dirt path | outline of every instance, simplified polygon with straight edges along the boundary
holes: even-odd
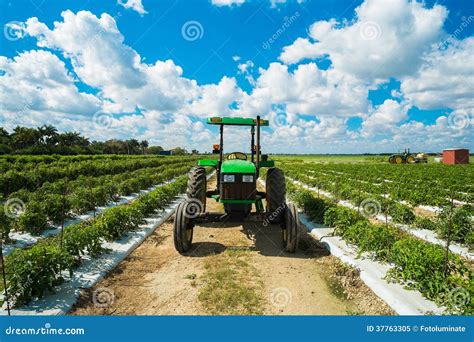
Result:
[[[281,251],[280,227],[276,225],[265,225],[258,223],[233,224],[205,224],[194,228],[193,248],[187,256],[182,256],[175,251],[172,238],[173,222],[171,218],[156,230],[153,234],[113,271],[92,289],[84,291],[71,314],[82,315],[106,314],[123,315],[191,315],[214,314],[327,315],[350,314],[392,314],[391,310],[360,281],[356,271],[345,267],[327,253],[323,246],[306,234],[302,239],[299,251],[293,255]],[[221,205],[208,198],[207,211],[222,211]],[[215,181],[211,180],[209,188],[215,187]]]

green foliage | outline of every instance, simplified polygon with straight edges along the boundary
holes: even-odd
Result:
[[[423,242],[412,237],[406,237],[396,242],[392,247],[389,259],[395,266],[389,271],[388,276],[400,281],[410,288],[416,289],[421,292],[428,298],[466,314],[472,311],[471,303],[453,303],[453,301],[449,296],[456,288],[464,288],[469,294],[471,298],[474,294],[474,289],[472,285],[474,274],[467,268],[462,260],[456,255],[450,254],[448,264],[447,277],[445,274],[445,251],[443,247],[436,245]],[[456,304],[462,304],[455,308]]]
[[[466,243],[467,235],[471,234],[470,239],[472,238],[473,225],[473,221],[471,219],[471,213],[469,208],[461,207],[452,209],[449,207],[444,207],[439,217],[437,225],[437,231],[440,237],[446,239],[450,230],[450,240],[462,243]],[[472,247],[472,241],[471,243],[471,249]]]
[[[105,240],[112,241],[124,237],[126,233],[132,231],[144,222],[144,217],[163,207],[186,189],[187,176],[181,176],[171,183],[158,188],[130,203],[108,209],[104,211],[93,220],[84,221],[81,223],[69,226],[64,230],[61,250],[61,235],[43,241],[27,249],[17,249],[6,258],[6,266],[8,270],[8,289],[10,294],[15,300],[17,305],[28,303],[33,297],[41,297],[45,291],[51,291],[64,280],[61,271],[68,269],[71,273],[73,268],[79,264],[82,256],[86,254],[95,257],[104,251],[101,243]]]
[[[420,229],[435,230],[437,226],[437,223],[434,221],[426,217],[418,216],[417,215],[413,223],[414,226]]]
[[[337,235],[344,235],[346,229],[360,221],[366,220],[358,213],[351,209],[339,206],[333,206],[326,211],[324,215],[324,224],[334,228],[334,233]]]
[[[391,279],[399,282],[410,288],[417,289],[425,296],[448,308],[450,313],[465,314],[474,314],[474,275],[472,271],[460,257],[452,253],[448,254],[447,268],[445,273],[446,254],[443,247],[414,238],[396,227],[379,224],[373,224],[353,210],[340,206],[329,206],[327,200],[317,199],[315,193],[303,190],[296,186],[290,185],[292,196],[298,200],[298,204],[306,210],[305,204],[312,211],[308,203],[318,203],[317,208],[326,206],[319,201],[327,202],[328,208],[324,214],[324,224],[334,228],[334,234],[340,236],[349,243],[356,245],[359,253],[369,253],[379,260],[390,263],[392,267],[387,275]],[[425,218],[416,218],[413,212],[406,206],[401,204],[397,205],[392,201],[382,200],[382,210],[389,207],[389,212],[396,222],[409,223],[415,222],[418,227],[429,228],[436,226],[432,220]],[[472,220],[468,226],[466,218],[466,208],[458,208],[453,216],[456,227],[456,232],[464,232],[469,226],[470,230],[464,236],[472,243]],[[290,175],[305,183],[311,183],[304,175],[294,172]]]
[[[28,303],[33,298],[38,297],[42,297],[46,291],[53,291],[55,286],[64,281],[61,271],[71,269],[73,262],[72,258],[65,250],[61,251],[58,246],[52,245],[45,245],[39,244],[28,249],[20,250],[16,250],[8,256],[6,265],[8,277],[8,287],[9,293],[14,299],[17,306]]]
[[[34,235],[38,235],[40,234],[49,227],[47,217],[40,203],[30,203],[26,208],[26,209],[20,216],[17,221],[17,225],[20,230],[32,233]]]
[[[392,203],[388,208],[389,215],[391,216],[394,222],[399,223],[410,224],[414,222],[415,220],[415,215],[412,209],[411,209],[405,205],[398,203]]]
[[[388,261],[392,245],[403,235],[398,229],[391,226],[387,226],[379,224],[375,225],[368,222],[360,220],[354,224],[347,227],[342,236],[343,238],[352,243],[356,244],[360,253],[367,252],[372,252],[378,260]]]
[[[306,190],[301,190],[291,195],[292,199],[295,201],[297,205],[305,211],[310,219],[318,223],[324,223],[324,216],[327,210],[333,206],[332,204],[324,200],[320,199],[314,197],[310,191]]]

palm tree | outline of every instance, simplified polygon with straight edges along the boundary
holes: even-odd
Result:
[[[140,143],[140,148],[142,149],[142,153],[145,154],[146,150],[147,149],[149,145],[148,141],[144,140],[143,139]]]
[[[38,128],[39,133],[41,134],[41,138],[40,138],[42,143],[49,146],[53,146],[58,142],[57,140],[58,132],[56,128],[54,126],[50,125],[44,125]]]
[[[38,144],[40,140],[41,135],[37,129],[17,126],[14,130],[11,136],[12,142],[12,146],[17,149],[27,148]]]

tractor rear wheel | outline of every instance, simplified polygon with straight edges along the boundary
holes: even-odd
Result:
[[[297,209],[295,205],[291,203],[287,204],[283,213],[282,234],[283,247],[284,247],[286,252],[293,253],[296,251],[298,246],[300,233],[299,228],[299,215]]]
[[[277,168],[270,168],[267,173],[266,182],[266,199],[267,205],[268,219],[270,223],[278,223],[282,221],[283,213],[285,208],[286,194],[286,187],[285,178],[284,174],[282,170]]]
[[[206,193],[207,187],[206,172],[205,168],[201,167],[195,167],[189,172],[188,176],[188,180],[186,193],[189,202],[195,203],[193,209],[200,213],[205,212],[206,208]]]
[[[402,156],[396,156],[395,159],[395,163],[398,164],[402,164],[404,161]]]
[[[177,206],[175,214],[173,234],[175,249],[181,254],[189,251],[192,245],[193,233],[194,224],[188,213],[189,207],[190,202],[182,202]]]
[[[394,156],[390,156],[389,158],[389,162],[390,164],[394,164],[395,162],[395,157]]]

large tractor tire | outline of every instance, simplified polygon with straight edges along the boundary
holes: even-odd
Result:
[[[411,155],[409,155],[408,157],[407,155],[406,161],[407,163],[412,164],[416,163],[415,157]]]
[[[299,226],[299,215],[297,209],[295,205],[290,202],[286,207],[283,215],[282,232],[282,238],[283,246],[286,252],[293,253],[296,251],[298,246],[300,233]]]
[[[193,207],[189,209],[195,212],[196,210],[198,214],[206,211],[206,195],[207,187],[206,172],[205,168],[201,167],[195,167],[189,172],[188,176],[188,180],[186,194],[187,194],[188,202],[193,203]]]
[[[270,168],[267,173],[266,182],[266,194],[267,210],[268,214],[267,218],[270,223],[279,223],[282,221],[283,215],[286,205],[286,183],[284,174],[282,170],[277,168]]]
[[[191,249],[192,244],[194,223],[188,212],[189,210],[189,202],[183,202],[178,205],[175,214],[173,234],[175,249],[181,254],[185,253]]]
[[[395,157],[394,156],[390,156],[389,158],[389,162],[390,164],[394,164],[395,162]]]
[[[395,159],[395,163],[398,164],[403,164],[404,162],[404,160],[402,156],[396,156]]]

